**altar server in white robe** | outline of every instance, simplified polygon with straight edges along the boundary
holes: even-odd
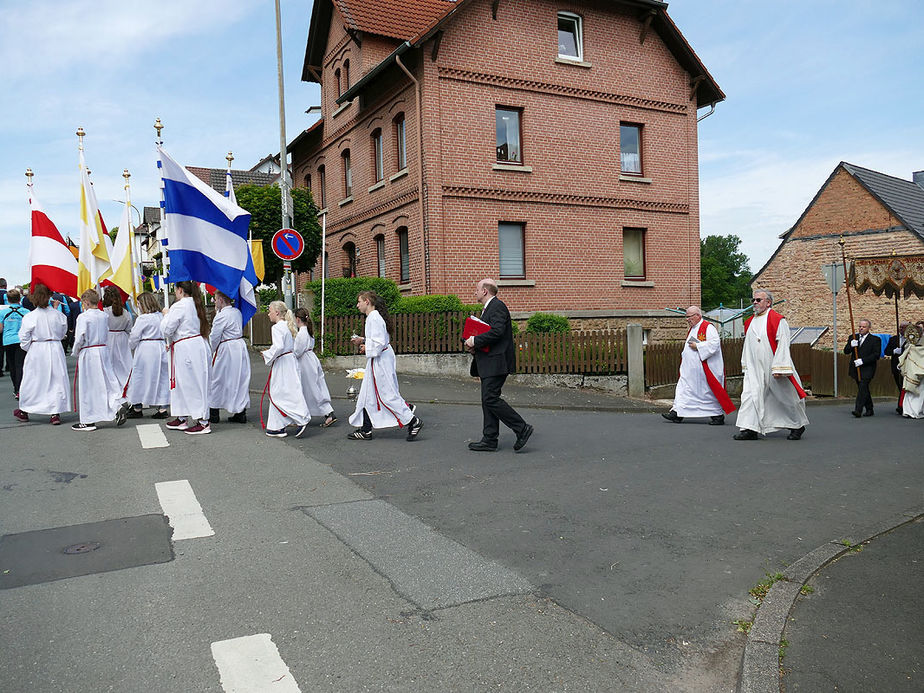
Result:
[[[21,421],[29,421],[29,414],[50,415],[50,424],[60,425],[60,413],[71,410],[71,386],[69,381],[65,356],[61,341],[67,333],[67,318],[58,309],[59,301],[55,300],[53,306],[49,307],[50,292],[44,284],[37,284],[30,289],[30,299],[36,308],[23,317],[19,334],[21,348],[26,351],[20,388],[19,406],[12,414]]]
[[[354,413],[349,417],[350,424],[359,427],[347,436],[354,440],[367,440],[373,438],[373,429],[397,427],[407,427],[407,441],[416,439],[423,425],[422,421],[415,415],[399,392],[394,351],[390,346],[387,309],[384,300],[372,291],[364,291],[359,294],[356,308],[366,316],[363,337],[355,336],[350,340],[366,355],[366,366]]]
[[[156,407],[157,411],[151,417],[157,419],[167,419],[170,399],[168,358],[161,326],[163,318],[158,300],[151,292],[144,292],[138,296],[137,301],[141,313],[135,321],[129,339],[129,345],[133,351],[132,367],[125,392],[127,400],[134,405],[127,414],[128,418],[142,418],[143,407]]]
[[[300,308],[295,311],[295,316],[298,332],[294,341],[294,353],[298,362],[302,389],[310,416],[325,416],[324,420],[320,425],[327,428],[337,422],[331,403],[331,399],[322,366],[317,356],[313,351],[315,343],[313,322],[309,313],[305,308]]]
[[[265,363],[271,365],[268,381],[269,397],[270,401],[265,432],[268,437],[287,437],[286,426],[292,424],[299,427],[295,437],[301,437],[307,429],[310,418],[301,385],[298,366],[294,351],[294,340],[297,330],[293,313],[282,301],[273,301],[268,308],[268,316],[273,326],[271,331],[272,341],[270,348],[262,352]]]
[[[757,440],[759,435],[789,428],[788,440],[800,440],[808,422],[805,407],[805,394],[790,355],[790,329],[786,320],[771,308],[774,299],[769,291],[759,290],[754,292],[754,316],[745,323],[746,334],[742,352],[743,390],[736,424],[741,430],[733,437],[737,440]]]
[[[900,371],[903,377],[902,415],[906,418],[924,419],[924,337],[920,324],[908,328],[906,332],[907,341],[898,361]]]
[[[129,345],[129,338],[132,330],[133,320],[129,312],[124,308],[119,290],[115,286],[107,285],[103,291],[103,310],[107,314],[109,322],[108,348],[113,370],[117,381],[123,390],[131,371],[133,360],[132,352]]]
[[[681,356],[680,376],[676,388],[672,409],[662,416],[673,423],[681,423],[685,417],[710,417],[710,425],[724,425],[724,414],[734,412],[734,406],[724,388],[724,364],[718,331],[712,324],[702,319],[702,310],[696,306],[689,306],[686,311],[686,321],[690,329]]]
[[[249,389],[251,376],[251,368],[248,350],[243,337],[243,324],[241,312],[232,305],[232,300],[220,291],[216,291],[214,295],[216,310],[213,320],[209,339],[212,355],[209,393],[210,421],[214,423],[218,422],[221,408],[231,412],[230,422],[247,423],[246,411],[250,403]]]
[[[127,412],[123,407],[122,387],[117,381],[114,375],[107,345],[109,334],[109,316],[98,308],[99,296],[95,290],[87,289],[81,296],[82,311],[76,320],[73,352],[77,357],[77,398],[79,423],[72,425],[72,429],[78,431],[95,431],[97,422],[116,420],[117,426],[124,423]]]
[[[168,429],[181,430],[193,435],[211,433],[208,410],[209,364],[209,349],[206,339],[209,334],[209,327],[198,283],[183,280],[174,285],[176,302],[164,310],[165,316],[161,326],[169,351],[170,385],[170,412],[175,418],[165,424]]]

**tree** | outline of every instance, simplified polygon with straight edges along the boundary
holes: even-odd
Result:
[[[283,261],[276,257],[270,245],[273,235],[282,228],[280,187],[274,185],[265,187],[252,185],[245,185],[235,189],[238,205],[251,213],[250,232],[254,240],[263,240],[265,274],[263,282],[268,284],[277,282],[283,275]],[[291,190],[294,207],[293,228],[301,234],[305,241],[305,249],[301,256],[291,263],[294,271],[304,272],[313,268],[321,250],[321,232],[317,216],[317,210],[310,192],[303,189],[295,188]]]
[[[701,300],[704,307],[715,308],[721,303],[727,306],[738,306],[740,298],[750,301],[751,295],[750,283],[753,277],[749,267],[747,256],[738,250],[742,239],[735,235],[718,236],[710,235],[701,241]]]

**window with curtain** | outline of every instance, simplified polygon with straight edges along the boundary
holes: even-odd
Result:
[[[397,232],[399,242],[400,264],[400,283],[406,283],[410,281],[408,231],[407,227],[400,227]]]
[[[580,61],[583,60],[582,39],[582,21],[580,16],[569,12],[560,12],[558,15],[558,55],[562,58]]]
[[[350,149],[345,149],[342,154],[343,173],[344,193],[344,197],[347,198],[352,195],[352,181],[351,160]]]
[[[385,241],[384,235],[379,235],[375,238],[377,254],[377,272],[378,276],[384,278],[386,275]]]
[[[319,191],[319,203],[320,209],[326,209],[327,205],[326,196],[326,173],[325,166],[322,165],[318,167],[318,177],[320,190]]]
[[[524,223],[499,222],[499,273],[501,278],[525,278],[524,246]]]
[[[634,124],[620,124],[620,151],[621,169],[622,173],[638,175],[642,175],[641,130],[641,126]]]
[[[338,97],[343,93],[342,84],[341,71],[338,67],[334,72],[337,90],[337,95]]]
[[[383,181],[384,177],[384,170],[382,133],[382,129],[377,129],[372,132],[371,139],[372,137],[373,161],[375,177],[375,182]]]
[[[521,137],[521,110],[497,106],[496,111],[496,159],[500,162],[522,164]]]
[[[348,59],[344,61],[343,72],[344,91],[349,90],[350,86],[350,62]]]
[[[401,170],[407,167],[406,138],[406,123],[404,113],[399,113],[394,120],[394,126],[396,153],[397,170]]]
[[[628,279],[644,280],[646,276],[645,249],[645,229],[637,228],[623,228],[623,237],[624,278]]]
[[[348,242],[343,246],[343,250],[345,263],[343,267],[343,277],[357,277],[357,268],[356,247],[353,242]]]

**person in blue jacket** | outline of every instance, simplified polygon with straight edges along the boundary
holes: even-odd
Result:
[[[7,292],[7,300],[8,304],[0,309],[0,328],[2,328],[2,344],[8,370],[12,380],[15,398],[19,399],[19,389],[22,378],[22,371],[25,353],[20,347],[19,332],[23,316],[29,312],[20,302],[21,295],[17,289],[12,289]]]

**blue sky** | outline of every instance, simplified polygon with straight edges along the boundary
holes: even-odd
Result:
[[[59,229],[76,237],[78,188],[76,128],[86,129],[85,153],[104,216],[109,226],[119,223],[123,167],[132,173],[133,202],[139,207],[159,201],[153,144],[155,116],[163,119],[165,148],[182,164],[224,168],[226,152],[233,150],[236,168],[249,168],[279,147],[273,2],[266,0],[161,0],[152,4],[109,0],[33,0],[29,3],[0,3],[0,85],[4,106],[0,120],[0,273],[13,283],[28,281],[29,210],[25,190],[25,168],[33,168],[36,195]],[[818,0],[676,0],[668,5],[670,14],[728,96],[700,126],[701,234],[739,234],[754,271],[762,266],[838,162],[843,160],[907,179],[924,165],[924,96],[921,86],[921,48],[924,44],[924,4],[900,1]],[[299,81],[312,3],[306,0],[282,0],[288,140],[314,121],[303,112],[319,102],[318,87]]]

